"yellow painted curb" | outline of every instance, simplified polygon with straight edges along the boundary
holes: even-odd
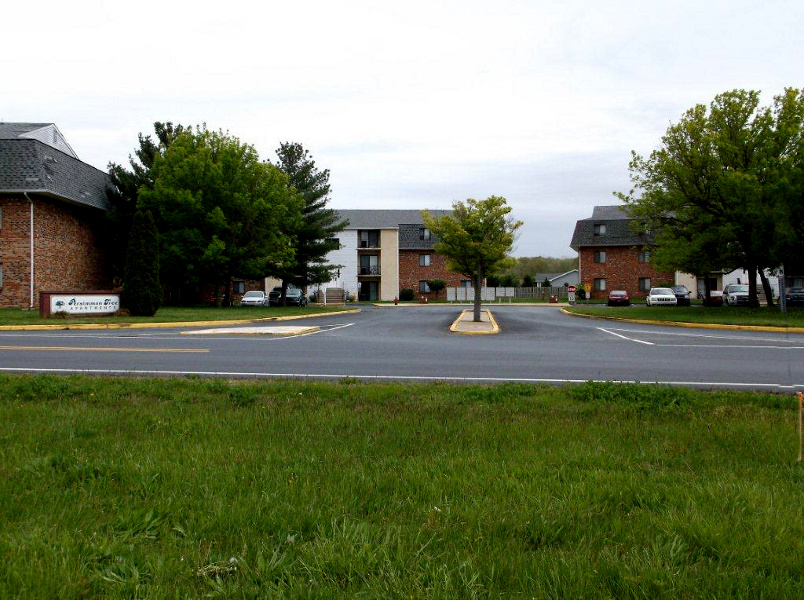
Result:
[[[743,325],[698,323],[671,321],[665,321],[642,319],[635,319],[584,314],[572,312],[566,309],[561,309],[562,313],[571,316],[590,319],[616,321],[628,323],[643,324],[661,325],[686,328],[696,328],[722,330],[740,330],[762,332],[789,333],[795,333],[799,334],[804,333],[804,328],[800,327],[782,327]]]
[[[239,319],[204,321],[155,322],[145,323],[92,323],[58,324],[14,325],[0,326],[0,331],[36,331],[59,330],[103,330],[126,329],[139,329],[222,326],[272,321],[285,321],[336,315],[360,313],[361,309],[350,309],[342,311],[336,311],[306,315],[296,315],[250,319]]]
[[[465,313],[466,313],[474,309],[464,309],[450,327],[450,332],[465,335],[490,335],[499,333],[500,329],[491,311],[487,309],[486,310],[489,316],[490,323],[492,324],[492,331],[458,331],[457,328]]]

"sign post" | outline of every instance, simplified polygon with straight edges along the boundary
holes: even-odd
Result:
[[[784,267],[785,266],[781,265],[778,275],[779,301],[780,309],[782,313],[786,313],[786,287],[785,278]]]
[[[570,305],[574,305],[575,301],[575,286],[573,285],[569,285],[568,288],[568,302]]]

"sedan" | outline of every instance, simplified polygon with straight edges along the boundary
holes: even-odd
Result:
[[[671,288],[677,300],[677,306],[691,306],[690,296],[690,292],[686,286],[682,285],[676,285]]]
[[[786,293],[786,305],[791,306],[804,305],[804,288],[800,287],[794,287],[788,289]]]
[[[668,288],[651,288],[646,299],[646,306],[677,306],[677,299],[672,289]]]
[[[245,293],[240,302],[241,306],[265,306],[267,303],[267,299],[265,293],[262,291],[249,291]]]
[[[609,295],[607,301],[607,306],[631,306],[630,297],[627,291],[621,290],[613,290]]]

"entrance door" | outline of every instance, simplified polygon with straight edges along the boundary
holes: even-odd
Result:
[[[378,288],[378,281],[362,281],[360,285],[358,296],[359,301],[376,301],[379,299]]]

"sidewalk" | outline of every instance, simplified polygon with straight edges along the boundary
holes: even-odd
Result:
[[[473,321],[473,309],[465,309],[459,316],[450,328],[450,332],[468,335],[475,335],[494,334],[499,333],[500,329],[490,310],[482,309],[480,314],[481,318],[480,322]]]

